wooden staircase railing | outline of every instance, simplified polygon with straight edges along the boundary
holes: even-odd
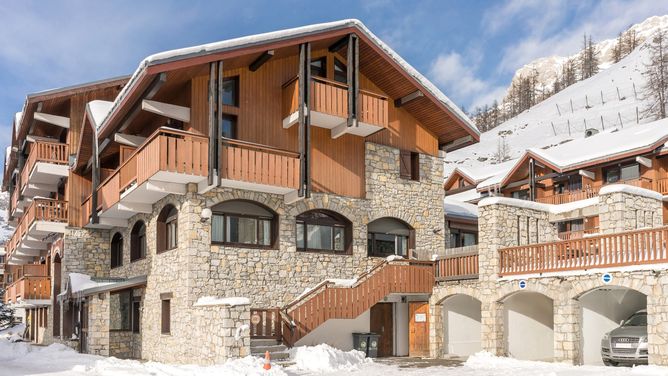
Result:
[[[431,294],[435,282],[433,262],[429,261],[402,260],[384,261],[358,277],[357,281],[349,287],[337,285],[328,281],[324,281],[283,308],[281,316],[282,328],[282,338],[285,345],[292,346],[299,340],[325,322],[330,319],[353,319],[369,309],[384,297],[391,293],[422,293]]]

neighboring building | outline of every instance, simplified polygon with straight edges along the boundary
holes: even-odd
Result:
[[[55,91],[47,101],[38,94],[29,97],[17,124],[4,185],[12,194],[12,212],[18,229],[8,244],[8,264],[22,269],[11,283],[26,283],[28,268],[48,287],[38,296],[8,295],[13,304],[29,304],[30,338],[39,343],[62,341],[87,353],[182,363],[210,363],[262,351],[266,343],[292,345],[326,342],[347,350],[352,347],[352,332],[381,332],[380,355],[429,355],[429,301],[434,283],[433,262],[414,260],[419,251],[430,255],[444,253],[443,152],[479,140],[478,132],[461,110],[358,21],[348,20],[258,35],[156,54],[145,59],[131,78]]]
[[[476,253],[438,259],[436,265],[437,285],[431,298],[432,318],[432,356],[467,355],[480,350],[524,359],[564,361],[579,364],[601,364],[601,351],[629,361],[668,365],[668,333],[662,323],[668,312],[665,296],[668,291],[668,265],[666,215],[666,143],[668,139],[668,120],[661,120],[627,129],[610,131],[545,149],[531,149],[498,174],[469,181],[470,189],[486,197],[478,200],[478,244]],[[604,335],[633,313],[647,310],[648,335],[640,340]],[[451,177],[449,183],[460,177]]]

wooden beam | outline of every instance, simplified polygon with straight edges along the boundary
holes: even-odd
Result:
[[[347,122],[344,122],[340,124],[331,129],[331,133],[330,134],[332,139],[335,139],[349,132],[350,127]]]
[[[448,152],[456,150],[465,146],[472,142],[473,142],[473,137],[469,135],[468,136],[462,137],[443,145],[442,150],[446,152]]]
[[[400,107],[406,104],[411,101],[419,98],[424,96],[424,94],[421,90],[417,90],[405,96],[394,101],[395,107]]]
[[[177,120],[187,123],[191,122],[190,121],[190,108],[182,106],[160,102],[152,100],[147,99],[143,99],[141,103],[141,108],[146,111]]]
[[[40,121],[68,129],[70,128],[70,118],[66,117],[39,112],[35,112],[33,116],[35,120]]]
[[[338,51],[349,43],[349,37],[350,36],[346,35],[335,42],[329,46],[328,50],[333,53]]]
[[[26,137],[26,141],[29,142],[37,142],[41,141],[48,142],[60,142],[58,141],[60,140],[49,137],[38,136],[32,135],[27,135]]]
[[[220,172],[218,168],[217,143],[217,133],[215,117],[216,101],[216,82],[215,78],[217,67],[217,62],[210,63],[208,86],[208,118],[209,148],[208,159],[209,157],[209,169],[207,179],[208,186],[214,184],[214,174],[220,175]]]
[[[274,56],[274,50],[268,50],[263,53],[249,65],[249,70],[253,72],[257,71],[259,68]]]
[[[582,169],[578,171],[579,175],[586,177],[592,180],[596,179],[595,178],[595,172],[587,170]]]
[[[115,133],[114,137],[114,141],[120,144],[136,148],[141,146],[145,141],[146,137],[132,135],[120,133]]]
[[[217,151],[218,155],[216,156],[217,160],[217,165],[219,169],[218,178],[216,184],[221,187],[222,181],[222,170],[224,165],[223,156],[222,130],[223,118],[223,108],[224,64],[222,60],[218,62],[217,69],[217,94],[216,98],[217,114],[216,131]]]
[[[348,35],[349,41],[347,44],[347,82],[348,88],[347,92],[348,106],[348,112],[347,127],[358,126],[358,118],[359,112],[358,108],[359,88],[359,68],[358,39],[356,35],[352,33]]]
[[[641,156],[637,156],[636,158],[636,162],[648,168],[652,168],[652,160],[648,158]]]
[[[158,75],[144,92],[140,99],[152,99],[157,93],[167,80],[167,74],[163,72]],[[139,114],[141,110],[141,106],[138,104],[136,104],[123,120],[118,130],[120,132],[126,129],[134,119]]]

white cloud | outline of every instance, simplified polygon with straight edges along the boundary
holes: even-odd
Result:
[[[435,83],[444,88],[445,93],[450,96],[459,103],[464,103],[469,104],[474,107],[480,105],[493,102],[494,99],[500,99],[505,91],[505,88],[497,86],[476,77],[476,67],[474,58],[465,58],[457,52],[449,52],[451,53],[439,55],[432,63],[429,72],[430,77]],[[471,56],[475,56],[475,52],[471,52]]]

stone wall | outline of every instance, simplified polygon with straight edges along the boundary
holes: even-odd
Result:
[[[129,359],[134,357],[134,351],[133,344],[134,334],[130,331],[112,330],[109,334],[109,356],[112,356],[123,359]]]
[[[87,349],[89,354],[106,356],[110,356],[110,333],[109,329],[110,315],[110,295],[108,292],[93,295],[87,298],[88,310],[89,317],[88,320],[88,338]]]
[[[645,192],[645,195],[634,194],[624,191],[613,191],[609,193],[604,193],[599,196],[599,231],[602,233],[611,233],[646,228],[658,227],[663,225],[663,204],[660,196],[656,192],[637,189],[639,194]]]
[[[216,364],[231,358],[244,357],[250,355],[250,333],[248,329],[250,325],[250,309],[248,305],[233,306],[223,305],[213,306],[195,306],[192,313],[193,325],[199,331],[197,344],[199,352],[199,358],[198,363],[205,364]]]

